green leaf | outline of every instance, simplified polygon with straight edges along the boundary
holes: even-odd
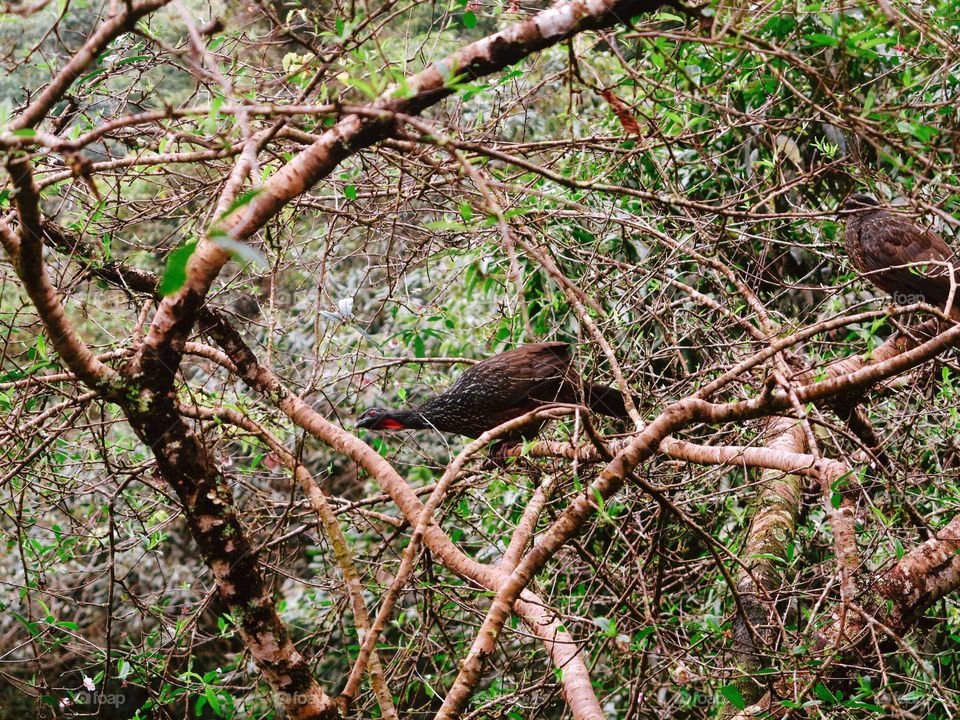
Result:
[[[820,700],[821,700],[832,705],[836,704],[837,700],[836,696],[822,683],[818,682],[814,688],[814,692]]]
[[[805,36],[813,45],[820,46],[829,46],[834,47],[839,45],[840,41],[835,37],[821,33],[814,33]]]
[[[204,694],[208,703],[217,715],[221,715],[220,700],[216,693],[215,688],[211,687],[207,687]]]
[[[344,194],[348,199],[352,200],[356,200],[358,196],[357,190],[354,185],[347,185],[344,189]]]
[[[149,60],[152,58],[147,55],[136,55],[130,57],[124,58],[115,63],[115,67],[119,67],[128,64],[134,63],[143,60]]]
[[[656,628],[653,626],[646,626],[634,634],[634,641],[636,642],[640,641],[644,639],[650,635],[655,632]]]
[[[99,68],[84,76],[78,81],[77,85],[82,85],[93,78],[102,74],[106,72],[106,68]]]
[[[37,623],[28,621],[26,618],[19,614],[11,611],[11,613],[16,620],[22,624],[31,636],[37,636],[40,631]]]
[[[360,78],[351,77],[346,79],[345,84],[358,89],[371,99],[376,98],[379,93],[372,84]]]
[[[425,223],[425,228],[433,230],[458,231],[464,231],[469,229],[468,227],[460,223],[445,221],[434,221],[436,222]]]
[[[36,137],[36,129],[28,127],[27,128],[23,128],[13,131],[12,135],[16,137]]]
[[[227,209],[220,217],[221,220],[231,215],[233,212],[251,202],[262,190],[258,188],[254,188],[243,193],[234,200]]]
[[[475,13],[471,11],[468,11],[463,14],[462,20],[463,24],[466,28],[471,29],[475,28],[477,24],[477,18]]]
[[[165,270],[158,289],[160,294],[164,296],[174,294],[183,286],[187,279],[186,268],[188,262],[195,250],[197,243],[194,241],[181,246],[170,253]]]
[[[885,709],[880,706],[874,704],[861,702],[863,701],[850,700],[843,703],[844,706],[856,709],[866,710],[875,713],[883,713]]]
[[[743,709],[746,707],[746,703],[740,691],[736,686],[731,684],[724,686],[720,689],[721,694],[733,705],[738,709]]]

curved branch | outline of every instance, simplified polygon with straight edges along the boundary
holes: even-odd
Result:
[[[7,167],[17,192],[16,199],[19,221],[19,238],[14,234],[5,221],[0,220],[0,239],[43,323],[51,343],[68,369],[93,389],[110,394],[119,378],[116,372],[98,360],[82,340],[67,317],[43,261],[43,245],[38,193],[34,183],[30,163],[26,158],[18,158],[8,163]]]
[[[240,378],[249,386],[262,394],[297,425],[336,451],[352,459],[380,484],[398,506],[411,525],[416,525],[425,506],[391,464],[360,439],[330,422],[285,388],[270,370],[262,366],[234,329],[222,317],[210,316],[211,325],[204,328],[224,350],[237,367]],[[564,696],[576,720],[601,720],[603,715],[593,691],[588,671],[578,646],[560,622],[534,593],[525,590],[517,597],[514,608],[527,626],[544,644],[555,666],[562,671],[561,680]],[[509,575],[504,569],[481,564],[461,552],[437,524],[432,523],[424,530],[423,541],[449,570],[496,593]]]
[[[447,467],[419,514],[411,536],[402,556],[400,565],[389,588],[382,601],[380,609],[363,642],[345,688],[342,694],[348,701],[356,696],[364,667],[392,613],[394,607],[412,573],[423,535],[434,519],[434,514],[445,498],[448,489],[460,474],[467,461],[492,441],[505,434],[523,427],[538,418],[553,418],[568,414],[569,410],[548,407],[530,412],[506,422],[483,433],[481,437],[468,444]]]

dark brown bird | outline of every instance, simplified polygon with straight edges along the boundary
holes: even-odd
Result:
[[[844,239],[847,252],[854,266],[879,288],[893,296],[894,303],[903,304],[924,301],[943,310],[950,296],[951,287],[950,270],[944,263],[952,263],[954,279],[960,284],[960,263],[954,251],[935,232],[920,227],[904,216],[884,210],[872,196],[856,192],[845,199],[837,212],[846,218]],[[960,287],[957,287],[949,314],[956,319],[960,319]]]
[[[382,430],[425,429],[429,428],[475,438],[490,429],[551,402],[581,403],[594,412],[615,417],[628,417],[621,392],[613,388],[581,381],[571,363],[570,346],[562,341],[525,345],[493,356],[467,369],[450,388],[416,408],[403,410],[369,409],[358,418],[357,427]],[[520,436],[527,438],[534,437],[543,423],[534,423],[522,429]]]

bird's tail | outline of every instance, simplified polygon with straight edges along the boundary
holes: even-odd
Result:
[[[584,396],[584,404],[594,412],[613,417],[624,418],[629,417],[626,408],[622,393],[615,388],[603,385],[585,383],[583,388]],[[640,407],[640,398],[634,394],[633,398],[636,406]]]

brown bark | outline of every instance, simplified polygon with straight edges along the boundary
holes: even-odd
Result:
[[[235,511],[231,485],[220,471],[205,444],[185,423],[171,393],[159,395],[145,386],[122,405],[135,432],[153,451],[160,474],[172,487],[181,501],[190,530],[205,562],[212,571],[221,597],[237,620],[241,638],[265,678],[277,695],[290,717],[305,720],[326,720],[338,717],[336,707],[312,677],[307,661],[295,648],[276,610],[272,591],[258,564],[257,556]]]
[[[169,386],[158,387],[161,376],[145,377],[143,382],[120,375],[99,361],[83,342],[66,316],[44,266],[39,195],[27,157],[12,158],[7,167],[17,192],[18,236],[4,224],[0,238],[45,326],[46,333],[66,366],[89,386],[119,404],[135,432],[153,451],[161,475],[174,489],[182,503],[189,526],[207,565],[211,568],[221,596],[238,619],[240,636],[290,716],[299,720],[322,720],[337,717],[334,705],[311,676],[305,659],[296,651],[276,611],[271,592],[234,509],[231,490],[204,445],[183,421]],[[136,6],[123,5],[121,12],[98,28],[55,79],[15,121],[13,128],[29,127],[43,119],[47,111],[110,41],[147,13],[165,4],[155,1]]]
[[[777,612],[777,603],[785,586],[784,565],[775,559],[785,558],[787,546],[793,541],[799,512],[803,478],[799,475],[775,469],[765,469],[759,480],[760,488],[755,502],[756,507],[746,542],[740,554],[749,569],[739,571],[737,578],[737,591],[746,610],[746,616],[738,614],[733,623],[734,639],[734,657],[744,675],[744,682],[739,683],[741,694],[750,704],[768,689],[757,682],[757,670],[770,665],[768,654],[773,650],[780,619]],[[778,418],[768,424],[768,434],[773,438],[765,447],[773,452],[802,453],[806,445],[803,430],[796,421],[788,418]]]

